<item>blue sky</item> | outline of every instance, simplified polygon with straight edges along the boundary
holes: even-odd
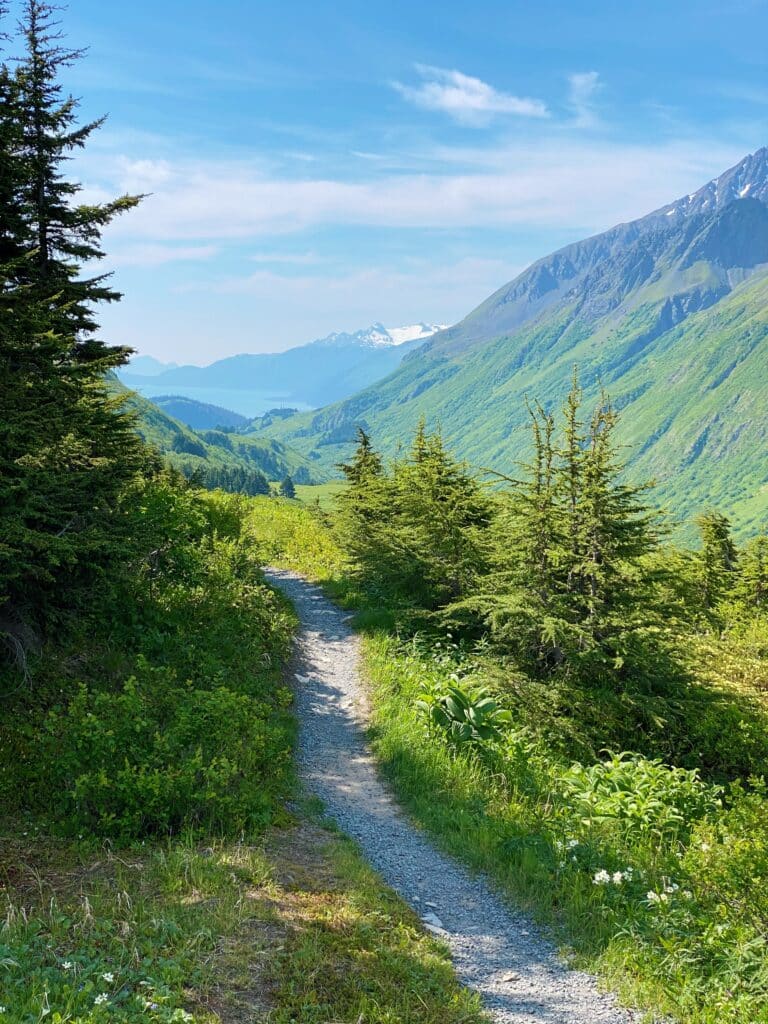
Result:
[[[768,0],[607,2],[410,2],[217,0],[134,0],[129,4],[74,0],[64,20],[70,43],[90,46],[86,58],[70,72],[68,84],[83,100],[83,116],[109,114],[108,124],[74,165],[90,197],[131,190],[153,193],[140,208],[109,230],[106,242],[124,302],[103,314],[104,336],[160,358],[203,363],[234,352],[279,350],[337,330],[353,330],[379,320],[391,326],[417,321],[453,323],[533,260],[558,246],[644,213],[693,189],[768,140]]]

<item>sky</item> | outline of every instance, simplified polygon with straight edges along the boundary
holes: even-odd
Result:
[[[104,338],[167,361],[204,364],[237,352],[278,351],[328,334],[372,324],[454,323],[536,259],[559,247],[650,211],[698,187],[768,141],[768,0],[645,0],[536,0],[365,3],[361,0],[134,0],[128,4],[73,0],[62,17],[69,44],[89,50],[67,73],[66,86],[80,98],[83,119],[108,114],[107,122],[70,166],[89,201],[127,192],[148,193],[142,205],[106,231],[107,265],[125,299],[101,312]]]

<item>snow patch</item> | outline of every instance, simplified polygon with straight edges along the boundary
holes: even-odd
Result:
[[[425,340],[437,332],[444,329],[448,325],[437,325],[422,323],[400,327],[386,328],[387,332],[391,339],[393,344],[398,345],[415,340]]]
[[[738,194],[740,198],[745,197],[749,192],[752,187],[752,183],[750,182],[741,189]]]

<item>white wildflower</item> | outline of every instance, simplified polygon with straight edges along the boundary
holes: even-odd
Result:
[[[96,997],[94,1001],[95,1005],[102,1005],[108,1002],[109,997],[106,993],[102,993]]]
[[[611,876],[605,869],[601,869],[597,871],[593,877],[593,884],[599,885],[608,884],[611,880]]]
[[[64,961],[62,964],[62,968],[67,971],[73,969],[74,965],[71,961]]]
[[[569,839],[567,845],[569,849],[572,849],[579,845],[579,841],[576,839]]]
[[[682,894],[684,898],[689,900],[693,898],[693,895],[691,891],[686,889],[687,890],[683,890]]]
[[[114,980],[114,974],[111,972],[104,972],[101,976],[102,980],[108,983],[112,983]]]
[[[4,1006],[0,1006],[0,1014],[4,1014],[7,1012],[7,1008]]]
[[[675,883],[671,883],[665,887],[665,893],[672,894],[679,890],[679,885]]]
[[[650,903],[656,903],[660,902],[660,895],[654,891],[651,890],[646,893],[646,900]]]
[[[704,852],[708,852],[711,848],[710,844],[706,842],[702,842],[700,845],[700,849]]]
[[[621,884],[624,880],[625,876],[621,871],[615,871],[611,877],[612,882],[617,885]]]

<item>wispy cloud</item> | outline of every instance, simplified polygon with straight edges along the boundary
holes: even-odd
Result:
[[[569,104],[574,116],[575,124],[580,127],[591,127],[597,124],[598,120],[594,105],[595,97],[602,87],[599,73],[595,71],[572,73],[569,77]]]
[[[203,262],[211,259],[217,255],[219,247],[212,245],[178,246],[148,243],[149,244],[136,244],[113,248],[109,256],[109,264],[116,267],[138,266],[147,267],[154,267],[177,262]]]
[[[470,124],[482,124],[495,115],[513,115],[531,118],[546,118],[550,114],[544,102],[538,99],[520,97],[500,91],[482,80],[465,74],[459,71],[418,64],[415,68],[423,81],[417,85],[409,85],[398,82],[393,83],[394,88],[408,101],[425,109],[442,111],[458,121]]]
[[[381,173],[353,181],[329,178],[283,179],[247,162],[114,160],[111,176],[102,160],[93,170],[99,176],[86,195],[96,201],[124,188],[153,193],[139,208],[110,228],[111,238],[119,241],[197,246],[245,239],[253,243],[271,236],[293,234],[323,226],[393,228],[400,229],[498,227],[534,229],[552,227],[580,232],[599,229],[644,213],[694,189],[742,155],[738,147],[700,139],[644,145],[618,144],[599,138],[565,137],[558,131],[549,138],[506,146],[458,150],[454,163],[443,150],[441,169],[435,172]]]

